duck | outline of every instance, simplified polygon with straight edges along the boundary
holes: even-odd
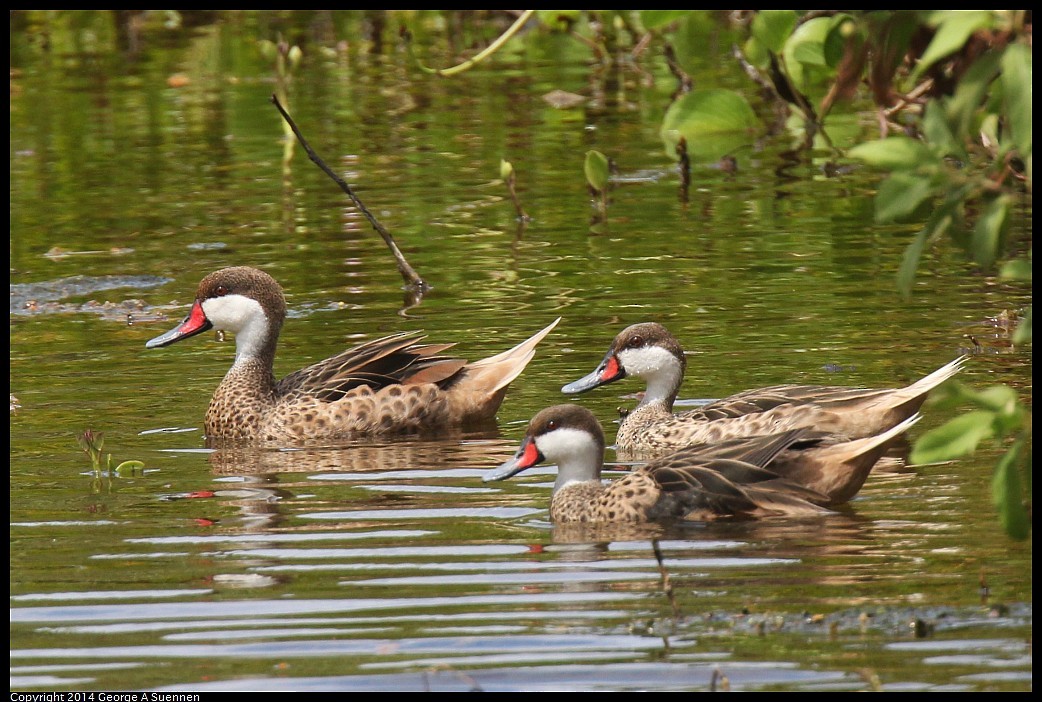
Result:
[[[834,434],[836,438],[848,440],[877,435],[899,424],[917,413],[932,390],[959,372],[968,357],[961,356],[906,387],[894,389],[873,389],[853,387],[790,384],[747,390],[692,410],[674,414],[673,407],[684,378],[687,360],[679,342],[663,325],[654,321],[629,325],[615,337],[602,361],[593,372],[561,387],[564,394],[579,394],[633,375],[645,381],[646,390],[637,407],[622,418],[616,437],[616,448],[642,453],[658,453],[689,445],[717,442],[736,437],[765,435],[802,427],[808,427]]]
[[[540,342],[560,322],[560,318],[511,349],[473,363],[442,354],[455,344],[422,343],[422,332],[404,332],[370,340],[276,380],[273,370],[276,347],[288,309],[283,289],[271,275],[257,268],[238,266],[216,270],[200,280],[190,312],[175,328],[146,342],[148,350],[164,347],[211,329],[235,334],[235,360],[212,396],[204,421],[206,438],[295,443],[368,435],[427,432],[492,423],[510,384],[526,367]]]
[[[898,437],[921,418],[916,414],[878,436],[843,442],[826,433],[803,428],[688,447],[648,461],[621,478],[606,484],[601,482],[606,436],[592,411],[576,404],[561,404],[542,410],[533,417],[514,456],[483,476],[483,482],[502,481],[543,462],[558,464],[550,505],[550,517],[553,522],[605,522],[710,521],[725,518],[805,517],[833,513],[833,508],[849,500],[859,491],[876,461]]]

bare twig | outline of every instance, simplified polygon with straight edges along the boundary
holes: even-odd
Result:
[[[672,607],[674,623],[675,627],[680,620],[680,612],[671,581],[670,575],[665,566],[661,549],[657,538],[651,540],[652,546],[659,569],[662,580],[662,588],[666,595]]]
[[[693,79],[683,69],[680,65],[677,59],[674,47],[667,43],[664,48],[664,53],[668,68],[677,81],[678,86],[671,96],[671,101],[676,100],[679,96],[687,93],[691,91],[693,84]]]
[[[687,144],[685,136],[680,138],[676,147],[676,151],[678,158],[678,166],[681,182],[680,198],[682,203],[686,205],[688,203],[690,182],[690,158],[687,151]]]
[[[365,216],[374,228],[381,236],[395,258],[400,272],[407,285],[421,295],[430,289],[429,285],[415,272],[397,246],[392,236],[382,224],[376,219],[355,194],[348,184],[331,169],[313,150],[303,136],[297,126],[278,100],[277,96],[273,94],[271,100],[290,127],[312,162],[327,174],[350,198],[354,204]]]

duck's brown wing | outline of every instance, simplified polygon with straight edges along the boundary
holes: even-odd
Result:
[[[828,504],[828,498],[816,491],[783,478],[771,470],[740,459],[725,457],[700,456],[688,449],[637,469],[648,471],[660,491],[660,497],[649,518],[655,519],[670,517],[702,518],[738,515],[763,516],[773,514],[801,515],[827,513],[820,505]],[[791,445],[802,432],[794,431],[771,438],[754,458],[769,463],[778,452]]]
[[[731,459],[759,467],[767,467],[779,453],[799,443],[813,442],[821,433],[807,429],[800,428],[766,435],[740,437],[716,442],[692,445],[684,448],[657,461],[675,467],[681,467],[686,464],[698,465],[712,459]]]
[[[313,397],[326,402],[337,401],[351,390],[363,385],[375,390],[394,384],[439,383],[451,377],[467,364],[465,360],[438,355],[453,344],[417,344],[423,338],[416,332],[406,332],[366,342],[325,360],[288,375],[277,384],[276,393],[287,396],[301,395]]]
[[[768,411],[784,405],[798,405],[815,404],[828,409],[837,409],[863,402],[872,398],[884,396],[894,391],[888,390],[834,386],[802,385],[780,385],[744,391],[713,402],[698,408],[681,413],[681,417],[708,421],[740,417],[744,415]]]

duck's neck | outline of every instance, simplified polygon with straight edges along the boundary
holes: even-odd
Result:
[[[570,484],[594,481],[599,481],[601,469],[603,464],[603,449],[591,444],[575,450],[562,460],[558,460],[558,472],[554,487],[554,494]]]
[[[655,404],[662,405],[667,411],[671,411],[680,390],[685,370],[683,361],[667,350],[660,347],[652,347],[633,352],[626,352],[625,358],[620,358],[628,375],[642,378],[647,385],[643,398],[640,403],[641,406]]]

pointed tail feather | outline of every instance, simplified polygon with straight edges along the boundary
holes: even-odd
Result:
[[[959,357],[919,380],[901,389],[881,393],[873,405],[883,412],[877,412],[879,421],[872,430],[880,431],[909,417],[919,410],[932,390],[958,373],[969,357],[964,355]]]
[[[916,397],[927,393],[959,372],[964,364],[969,358],[969,356],[963,355],[943,366],[937,370],[899,391],[899,394],[906,395],[910,397]]]
[[[828,505],[841,504],[851,499],[859,492],[873,468],[895,441],[922,418],[922,414],[916,413],[910,417],[877,435],[808,450],[802,460],[798,459],[792,469],[791,477],[827,495],[829,499]]]
[[[922,415],[917,412],[888,430],[877,435],[833,445],[825,448],[824,452],[836,451],[848,456],[846,463],[856,458],[870,456],[874,451],[877,457],[871,461],[873,465],[886,450],[892,441],[904,433],[912,426],[922,419]]]
[[[562,319],[558,319],[525,341],[502,353],[468,364],[449,391],[454,415],[461,418],[464,423],[491,420],[498,409],[509,385],[525,368],[534,356],[536,346]]]
[[[468,372],[477,376],[484,376],[491,370],[499,376],[492,384],[481,383],[487,392],[494,392],[507,386],[522,372],[534,355],[535,346],[561,321],[560,316],[546,327],[518,345],[508,350],[487,358],[468,364]]]

